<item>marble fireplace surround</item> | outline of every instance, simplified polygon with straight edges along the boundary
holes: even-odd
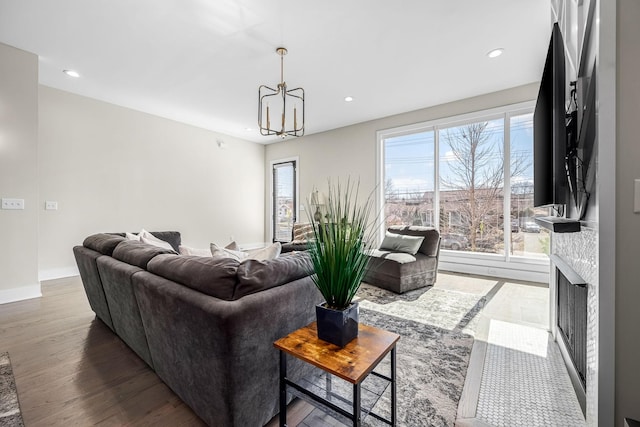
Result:
[[[597,264],[598,232],[597,228],[583,223],[581,231],[573,233],[551,233],[551,254],[560,258],[583,279],[587,286],[588,291],[587,300],[587,332],[586,395],[580,396],[580,386],[574,385],[577,390],[577,394],[587,421],[587,425],[591,425],[590,421],[597,421],[597,388],[597,360],[598,300],[598,273]],[[550,282],[550,294],[551,310],[550,323],[551,331],[560,348],[573,381],[576,374],[573,362],[569,359],[568,353],[562,337],[559,334],[557,323],[557,287],[556,266],[551,261]]]

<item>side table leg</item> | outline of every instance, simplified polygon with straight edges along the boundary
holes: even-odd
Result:
[[[361,427],[361,384],[354,384],[353,387],[353,427]]]
[[[280,408],[279,413],[279,417],[280,427],[287,427],[286,412],[287,409],[286,404],[286,384],[285,380],[287,375],[286,360],[286,354],[282,351],[280,351],[280,369],[279,392],[279,404]]]
[[[391,425],[394,426],[396,425],[396,346],[394,345],[391,351],[391,377],[390,375],[391,381]]]

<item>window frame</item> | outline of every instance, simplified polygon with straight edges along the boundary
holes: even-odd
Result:
[[[294,165],[294,208],[293,212],[294,218],[294,224],[297,222],[300,214],[299,191],[300,186],[299,181],[299,172],[300,164],[298,156],[270,160],[269,179],[269,234],[271,242],[275,242],[275,206],[274,199],[275,201],[274,180],[274,167],[279,164],[288,163],[292,162]]]
[[[378,187],[376,194],[376,205],[379,212],[383,212],[384,206],[385,159],[384,144],[385,139],[422,132],[434,131],[434,193],[433,208],[434,212],[440,212],[440,185],[439,180],[440,146],[440,130],[475,122],[502,119],[504,125],[503,152],[508,161],[504,161],[503,178],[504,184],[503,193],[510,197],[504,197],[503,204],[504,219],[503,224],[505,249],[503,254],[441,250],[440,263],[442,269],[467,273],[490,275],[502,274],[507,277],[546,282],[549,274],[549,259],[511,255],[507,245],[511,243],[511,221],[509,216],[511,199],[511,118],[533,113],[536,101],[523,102],[487,109],[391,128],[376,131],[376,180]],[[384,217],[378,220],[378,235],[381,240],[385,231]],[[440,228],[440,215],[434,215],[435,228]]]

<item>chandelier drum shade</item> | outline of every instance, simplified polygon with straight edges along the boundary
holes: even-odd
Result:
[[[286,48],[280,47],[275,50],[280,57],[280,82],[275,89],[265,85],[259,86],[259,99],[258,122],[261,135],[266,136],[277,135],[283,138],[290,136],[294,136],[299,137],[304,135],[305,117],[304,111],[305,103],[305,94],[303,88],[288,89],[284,78],[283,65],[284,57],[288,52]]]

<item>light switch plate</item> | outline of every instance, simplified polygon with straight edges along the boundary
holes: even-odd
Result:
[[[634,213],[640,213],[640,179],[635,179],[634,182]]]
[[[45,210],[56,210],[58,209],[58,205],[57,201],[45,201]]]
[[[2,209],[13,210],[23,210],[25,207],[24,199],[20,199],[2,198],[1,203],[1,205]]]

